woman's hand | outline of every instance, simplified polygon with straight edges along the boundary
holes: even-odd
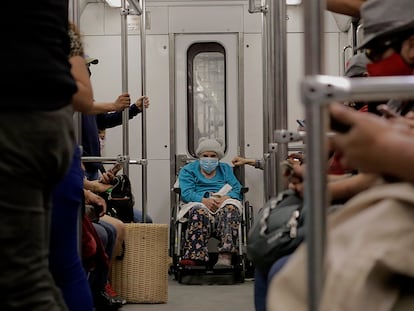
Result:
[[[136,100],[135,104],[141,112],[143,110],[143,108],[142,110],[143,103],[145,108],[148,108],[150,104],[149,98],[146,96],[144,96],[140,97],[140,98]]]
[[[100,183],[107,184],[112,184],[113,179],[114,181],[115,176],[112,172],[108,171],[104,173],[103,173],[99,181]]]
[[[99,217],[101,217],[106,214],[107,207],[106,202],[103,198],[96,194],[90,191],[86,190],[84,191],[85,197],[85,203],[88,204],[99,206],[101,207],[99,215]]]
[[[304,182],[305,164],[302,165],[298,163],[295,163],[292,167],[290,175],[288,178],[288,188],[295,191],[299,196],[303,198],[304,194]]]
[[[130,96],[128,93],[124,93],[124,94],[119,95],[117,99],[115,100],[114,105],[114,111],[122,111],[126,108],[129,108],[130,104]]]
[[[217,203],[219,202],[217,198],[211,197],[209,198],[204,198],[203,197],[202,202],[210,211],[215,212],[216,212],[220,205]]]
[[[336,119],[345,124],[350,126],[350,130],[345,133],[337,133],[332,139],[335,148],[342,155],[341,162],[345,167],[354,167],[363,172],[376,173],[382,174],[387,165],[387,160],[386,147],[389,143],[394,141],[397,136],[404,135],[412,135],[413,129],[410,125],[410,120],[398,118],[385,119],[369,113],[361,113],[345,107],[339,104],[331,104],[329,108],[330,114]]]

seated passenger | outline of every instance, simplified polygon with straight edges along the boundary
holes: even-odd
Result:
[[[181,190],[181,198],[184,203],[188,203],[182,209],[178,217],[181,221],[181,216],[188,215],[187,239],[184,246],[184,254],[180,264],[189,266],[206,264],[209,260],[208,245],[208,240],[212,235],[220,240],[218,247],[218,260],[214,268],[226,268],[231,267],[232,255],[238,251],[238,242],[239,226],[241,219],[241,186],[233,172],[232,168],[229,164],[218,162],[224,155],[222,143],[215,139],[201,138],[196,153],[199,159],[183,167],[179,174],[179,183]],[[227,187],[228,191],[224,191]]]
[[[394,236],[410,239],[412,235],[412,198],[403,200],[401,185],[408,187],[408,193],[413,193],[407,184],[399,184],[398,181],[413,182],[413,165],[407,165],[414,157],[412,122],[399,117],[387,120],[371,114],[360,114],[336,104],[329,106],[330,115],[341,123],[352,127],[348,132],[335,135],[332,139],[336,147],[342,154],[341,162],[366,173],[377,174],[393,181],[380,185],[365,192],[347,204],[337,218],[328,218],[329,237],[324,258],[324,286],[321,291],[319,309],[324,310],[397,310],[397,306],[401,306],[401,310],[411,310],[413,305],[403,307],[399,303],[408,297],[412,297],[413,272],[405,267],[412,267],[407,259],[413,258],[409,241],[395,243]],[[362,6],[361,13],[365,25],[364,34],[365,40],[359,48],[364,48],[372,63],[367,66],[369,76],[413,75],[414,25],[413,11],[414,2],[406,0],[390,1],[382,0],[371,0]],[[273,279],[269,288],[272,294],[268,298],[267,305],[270,310],[307,310],[306,287],[300,288],[306,278],[306,272],[297,270],[306,255],[306,249],[302,245],[277,277]],[[377,226],[374,217],[381,219],[390,219],[397,223]],[[386,192],[388,188],[396,185],[401,188],[392,188],[392,192]],[[374,198],[370,200],[360,202],[361,198]],[[333,256],[339,252],[343,254],[341,258]],[[361,210],[356,213],[354,209],[362,206]],[[393,197],[392,193],[398,193],[398,197]],[[357,228],[351,226],[358,222]],[[402,217],[396,216],[401,211]],[[387,211],[393,215],[387,216]]]
[[[110,309],[116,310],[126,303],[126,300],[117,294],[112,287],[110,280],[112,262],[115,260],[116,255],[120,253],[125,234],[125,227],[123,223],[117,219],[104,214],[106,210],[106,203],[104,199],[98,195],[90,191],[84,191],[85,195],[85,202],[88,204],[95,204],[103,207],[103,212],[98,215],[99,219],[94,221],[93,226],[96,232],[98,241],[96,242],[103,248],[103,252],[107,258],[106,266],[101,264],[93,270],[86,268],[90,273],[89,281],[95,303],[96,311],[102,311]],[[99,259],[98,263],[102,261]]]
[[[85,188],[97,194],[102,193],[113,187],[113,182],[115,177],[117,173],[122,167],[120,164],[116,164],[112,169],[102,173],[99,180],[90,180],[84,179]],[[140,223],[144,222],[142,210],[134,206],[133,209],[133,223]],[[150,215],[146,214],[145,223],[154,223]],[[115,170],[112,170],[116,167],[120,167]]]

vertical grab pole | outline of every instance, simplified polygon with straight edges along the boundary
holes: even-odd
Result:
[[[266,98],[267,114],[265,117],[267,120],[267,127],[266,131],[267,141],[265,142],[265,152],[270,154],[266,162],[265,173],[267,177],[268,187],[268,198],[277,195],[276,188],[276,167],[275,163],[276,159],[276,153],[270,153],[270,144],[273,143],[273,130],[275,127],[275,117],[274,119],[275,112],[275,108],[274,104],[276,96],[275,83],[274,79],[275,79],[274,71],[276,71],[275,66],[275,52],[274,48],[275,34],[275,29],[276,25],[275,21],[274,10],[275,3],[280,1],[269,0],[268,3],[268,12],[266,20],[267,36],[267,94]]]
[[[308,289],[309,311],[318,311],[322,294],[324,274],[323,265],[325,246],[326,220],[326,209],[328,204],[326,188],[326,182],[327,150],[324,133],[326,131],[328,119],[326,106],[320,105],[305,105],[307,128],[306,154],[307,158],[306,168],[305,203],[308,209],[307,229],[308,267]],[[325,59],[324,54],[324,12],[326,5],[325,0],[306,0],[304,4],[305,51],[309,51],[305,56],[305,76],[316,75],[324,72],[323,60]]]
[[[121,58],[122,65],[121,63],[122,70],[121,72],[122,78],[122,93],[128,93],[128,42],[127,23],[128,9],[126,6],[126,0],[122,0],[121,3],[122,7],[121,12]],[[122,134],[122,143],[123,155],[129,157],[129,123],[128,125],[129,117],[129,109],[124,109],[122,113]],[[123,163],[123,169],[125,174],[129,176],[129,160]]]
[[[274,103],[273,101],[274,109],[274,113],[273,117],[275,121],[272,131],[272,143],[275,142],[275,130],[282,129],[287,129],[288,120],[287,109],[287,36],[286,13],[286,1],[273,1],[274,5],[272,7],[271,13],[274,17],[274,22],[272,30],[274,33],[273,38],[274,64],[274,68],[272,69],[274,77],[273,79],[275,94]],[[280,167],[279,163],[287,157],[287,144],[279,144],[275,154],[274,173],[276,177],[274,191],[274,195],[277,195],[283,188],[283,177],[280,171]]]
[[[286,55],[287,44],[286,25],[286,5],[285,1],[269,1],[268,7],[267,28],[268,32],[267,53],[268,58],[267,71],[267,114],[268,127],[267,131],[268,139],[266,146],[265,152],[270,149],[269,144],[273,144],[275,140],[274,131],[281,128],[287,128],[287,91],[286,78],[287,74]],[[287,146],[282,144],[277,146],[276,152],[270,153],[270,160],[265,172],[269,183],[268,194],[269,197],[274,196],[282,189],[282,177],[280,173],[279,166],[280,160],[287,157]]]
[[[269,81],[268,77],[269,55],[268,57],[269,47],[268,49],[270,39],[269,32],[269,15],[267,11],[264,11],[262,17],[262,40],[263,80],[263,142],[263,158],[265,162],[263,178],[264,178],[264,200],[266,201],[270,199],[270,192],[269,190],[271,181],[270,180],[270,174],[267,163],[268,163],[268,157],[264,155],[269,155],[269,120],[268,97]],[[266,0],[264,0],[266,8],[267,6]]]
[[[146,95],[146,9],[145,0],[141,0],[141,8],[142,10],[140,27],[141,43],[141,77],[142,95]],[[147,180],[148,174],[147,170],[148,164],[146,160],[142,166],[142,222],[146,223],[147,199]],[[146,110],[143,104],[142,109],[142,159],[145,160],[147,159],[147,141]]]

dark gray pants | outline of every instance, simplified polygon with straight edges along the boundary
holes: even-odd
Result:
[[[58,311],[67,310],[61,295],[54,282],[48,268],[49,228],[51,191],[58,180],[62,178],[69,166],[74,146],[73,137],[72,107],[68,106],[60,110],[47,112],[10,112],[4,111],[0,112],[0,310],[5,311],[11,310],[38,311]]]

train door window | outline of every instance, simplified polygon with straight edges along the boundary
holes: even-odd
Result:
[[[215,42],[202,42],[192,44],[187,51],[187,104],[188,110],[187,120],[188,149],[190,154],[195,157],[195,152],[200,137],[219,138],[224,141],[224,150],[226,150],[226,141],[227,143],[226,129],[226,55],[224,47],[220,44]]]

